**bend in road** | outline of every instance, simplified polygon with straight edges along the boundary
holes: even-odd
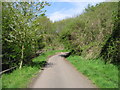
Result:
[[[92,84],[93,83],[89,80],[74,68],[69,62],[64,59],[65,58],[61,56],[65,54],[66,53],[62,53],[57,55],[56,55],[49,58],[48,63],[42,72],[40,72],[40,74],[34,82],[32,82],[32,85],[31,83],[30,88],[96,88],[96,86]]]

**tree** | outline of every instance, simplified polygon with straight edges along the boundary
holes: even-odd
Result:
[[[13,2],[11,3],[5,2],[3,3],[2,4],[3,8],[2,12],[2,16],[3,26],[2,25],[3,33],[3,62],[5,62],[5,63],[10,61],[10,62],[14,60],[17,65],[19,64],[19,68],[21,68],[24,61],[25,63],[26,59],[26,58],[32,54],[33,54],[34,49],[34,45],[33,42],[36,43],[37,43],[34,38],[36,37],[35,32],[37,31],[33,30],[32,32],[31,28],[33,27],[31,27],[33,23],[32,22],[36,19],[38,18],[38,13],[42,16],[44,15],[46,11],[41,10],[47,5],[49,5],[49,3],[45,2]]]

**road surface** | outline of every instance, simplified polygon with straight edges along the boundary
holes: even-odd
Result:
[[[64,57],[60,56],[66,54],[64,53],[60,53],[62,54],[55,55],[51,57],[48,59],[48,63],[42,72],[40,72],[40,73],[36,79],[37,80],[33,80],[33,81],[30,85],[29,87],[32,88],[96,88],[96,86],[92,84],[93,83],[89,80],[75,69],[69,62],[64,59]]]

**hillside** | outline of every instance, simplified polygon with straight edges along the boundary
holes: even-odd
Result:
[[[118,51],[119,46],[118,44],[120,43],[119,38],[120,37],[119,28],[117,24],[119,23],[118,18],[118,3],[112,2],[104,3],[106,2],[95,5],[97,6],[92,6],[88,5],[88,8],[86,8],[83,14],[76,17],[67,19],[62,21],[57,22],[54,24],[59,24],[56,26],[61,27],[59,31],[60,41],[62,41],[64,44],[65,48],[66,48],[71,50],[73,54],[75,54],[83,56],[88,59],[101,57],[105,58],[106,61],[111,62],[120,62],[117,60],[120,60],[118,54],[119,56],[119,49]]]

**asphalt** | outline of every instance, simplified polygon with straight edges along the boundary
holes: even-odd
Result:
[[[34,81],[30,84],[29,88],[97,88],[89,79],[75,69],[76,68],[63,57],[61,57],[65,55],[65,53],[61,53],[57,55],[55,55],[53,56],[48,59],[48,62],[46,66],[39,74]]]

